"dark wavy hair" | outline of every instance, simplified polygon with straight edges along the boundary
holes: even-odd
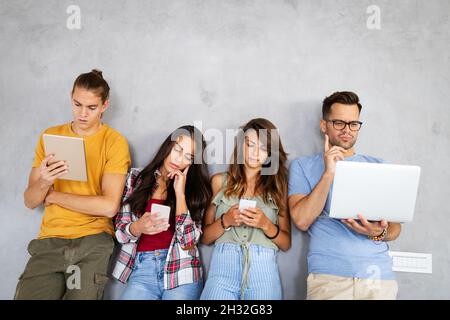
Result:
[[[140,217],[145,211],[148,200],[154,192],[156,184],[156,180],[154,172],[162,166],[166,158],[171,152],[176,140],[180,136],[187,136],[195,141],[195,150],[194,163],[190,165],[187,176],[185,191],[187,206],[194,221],[201,223],[203,214],[210,203],[212,195],[212,191],[209,179],[209,175],[207,165],[203,160],[203,150],[207,147],[202,133],[195,126],[187,125],[177,129],[168,136],[162,144],[153,159],[138,175],[135,181],[141,181],[136,187],[131,195],[124,203],[129,204],[132,212]],[[176,198],[173,186],[175,179],[171,179],[167,186],[167,194],[166,205],[171,206],[171,214],[170,219],[174,219],[175,215]]]

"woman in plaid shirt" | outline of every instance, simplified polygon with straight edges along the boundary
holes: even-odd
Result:
[[[197,246],[201,233],[202,214],[209,205],[212,194],[206,163],[201,160],[206,144],[202,134],[195,126],[183,126],[174,131],[161,145],[153,160],[142,170],[132,169],[128,175],[122,201],[122,206],[115,219],[117,241],[121,244],[121,251],[117,259],[113,273],[114,278],[128,284],[120,299],[145,300],[155,300],[198,299],[202,289],[202,268]],[[170,206],[171,210],[169,221],[159,218],[157,213],[150,209],[154,203]]]

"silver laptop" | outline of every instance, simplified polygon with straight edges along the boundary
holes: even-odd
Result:
[[[358,219],[357,214],[361,214],[368,220],[376,221],[385,220],[392,222],[409,222],[413,220],[414,211],[421,169],[416,166],[370,163],[346,161],[338,161],[336,165],[336,170],[334,179],[331,203],[329,216],[333,218],[345,219],[348,218]]]

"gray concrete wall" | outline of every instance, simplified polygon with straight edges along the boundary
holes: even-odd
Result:
[[[0,0],[0,110],[1,114],[0,219],[0,299],[12,299],[17,280],[28,259],[27,244],[38,232],[43,210],[27,210],[23,204],[23,196],[38,134],[47,127],[69,121],[71,117],[69,93],[75,76],[94,67],[102,69],[112,88],[111,107],[104,119],[129,139],[135,166],[143,166],[170,130],[195,120],[203,120],[203,128],[235,128],[254,117],[267,117],[278,126],[290,159],[320,151],[322,143],[318,127],[320,103],[324,96],[336,90],[349,89],[358,92],[364,105],[362,118],[365,123],[357,146],[359,152],[381,157],[391,162],[420,165],[423,169],[414,223],[405,224],[400,238],[390,245],[393,250],[433,253],[433,274],[399,273],[399,299],[450,298],[449,209],[445,202],[450,196],[449,144],[450,2],[446,0],[363,1],[357,0],[313,0],[139,1],[88,1],[84,0],[14,1]],[[305,294],[307,236],[293,229],[293,248],[279,256],[285,299],[303,299]],[[81,8],[81,30],[68,30],[66,8],[73,3]],[[369,5],[377,5],[381,10],[381,30],[372,30],[366,26]],[[110,283],[106,297],[115,298],[122,288],[118,284]],[[206,268],[209,264],[210,248],[202,247]]]

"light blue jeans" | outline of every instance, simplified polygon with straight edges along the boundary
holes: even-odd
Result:
[[[147,252],[141,252],[137,253],[132,272],[128,280],[127,286],[121,296],[120,300],[198,300],[202,289],[202,282],[198,282],[189,284],[181,285],[175,288],[168,290],[164,289],[164,267],[168,249],[163,250],[158,250]]]
[[[215,244],[205,287],[200,298],[202,300],[278,300],[282,299],[282,290],[277,261],[277,251],[273,249],[268,248],[257,245],[250,245],[249,248],[248,276],[246,281],[245,276],[245,259],[244,250],[240,245],[228,243]]]

